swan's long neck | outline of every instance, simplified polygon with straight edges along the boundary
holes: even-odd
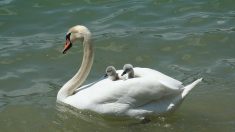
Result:
[[[71,96],[76,89],[79,88],[86,79],[91,69],[91,67],[93,63],[93,49],[90,40],[90,35],[88,35],[84,37],[83,45],[84,47],[84,53],[82,63],[79,70],[78,71],[64,86],[60,89],[57,95],[57,101],[61,101],[68,97],[69,96]]]

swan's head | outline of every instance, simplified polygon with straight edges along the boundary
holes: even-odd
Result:
[[[108,66],[106,69],[106,74],[110,79],[114,81],[117,80],[117,75],[116,70],[114,66]]]
[[[80,25],[76,25],[78,26],[75,26],[69,29],[66,35],[66,40],[65,45],[63,50],[63,54],[67,53],[65,52],[67,51],[71,48],[73,43],[77,40],[79,40],[83,41],[85,39],[90,39],[91,34],[89,30],[84,26]]]
[[[133,70],[133,66],[130,64],[125,64],[123,68],[123,73],[120,75],[122,76],[126,74],[129,74],[135,72]]]

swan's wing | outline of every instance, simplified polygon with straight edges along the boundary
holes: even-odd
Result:
[[[160,72],[152,69],[146,68],[142,68],[136,67],[135,69],[134,67],[135,74],[138,76],[151,76],[153,77],[163,84],[167,87],[174,89],[175,89],[183,88],[182,82],[179,81],[175,79]]]

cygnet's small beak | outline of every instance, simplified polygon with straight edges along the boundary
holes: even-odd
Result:
[[[120,75],[122,76],[126,74],[127,72],[127,70],[123,71],[124,72]]]
[[[72,44],[69,39],[66,39],[66,42],[62,53],[65,54],[67,51],[68,50],[72,47]]]
[[[105,78],[109,75],[106,74],[105,73],[103,77]]]

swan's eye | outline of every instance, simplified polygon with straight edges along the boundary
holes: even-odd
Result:
[[[131,71],[130,70],[128,67],[126,70],[127,73]]]
[[[68,33],[66,36],[66,40],[70,40],[71,33]]]

